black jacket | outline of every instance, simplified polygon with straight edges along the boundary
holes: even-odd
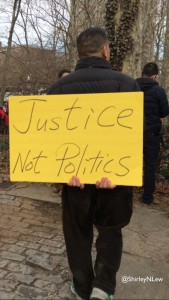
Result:
[[[136,79],[140,87],[141,91],[145,92],[144,93],[144,124],[145,132],[150,132],[159,133],[161,128],[161,118],[163,118],[169,115],[169,107],[167,97],[165,91],[162,87],[159,86],[158,82],[150,78],[146,77],[144,77]]]
[[[112,71],[110,65],[104,58],[96,57],[87,57],[79,60],[76,66],[75,71],[68,75],[60,79],[53,84],[48,90],[48,94],[72,94],[95,93],[100,93],[119,92],[123,92],[138,91],[139,88],[135,80],[128,76],[116,71]]]

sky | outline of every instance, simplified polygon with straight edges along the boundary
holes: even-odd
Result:
[[[28,43],[31,45],[33,44],[36,45],[39,41],[37,34],[42,38],[44,45],[50,44],[50,40],[53,34],[56,23],[56,19],[58,19],[58,24],[63,24],[63,20],[62,15],[66,18],[68,18],[68,14],[64,8],[64,12],[58,3],[54,10],[53,7],[49,7],[48,0],[42,0],[40,1],[36,0],[37,7],[32,6],[32,3],[35,4],[33,0],[30,7],[31,11],[31,15],[29,10],[26,16],[26,12],[28,8],[26,1],[30,0],[23,0],[22,10],[24,17],[24,22],[27,16],[27,28]],[[0,0],[0,41],[2,42],[3,46],[7,46],[7,41],[9,34],[10,25],[12,16],[12,6],[11,4],[12,0]],[[18,44],[25,44],[25,32],[23,24],[23,18],[19,15],[17,22],[15,26],[15,31],[13,35],[13,42]]]

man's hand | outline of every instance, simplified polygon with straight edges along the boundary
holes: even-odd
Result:
[[[84,187],[85,185],[81,183],[80,184],[80,180],[77,176],[73,176],[69,181],[68,185],[74,187],[79,187],[80,189],[84,189]]]
[[[98,188],[109,189],[113,189],[117,186],[115,184],[111,184],[113,183],[107,178],[102,178],[101,180],[96,182],[96,187]],[[84,189],[85,185],[81,183],[80,184],[80,180],[79,177],[75,176],[73,176],[70,180],[68,184],[70,186],[75,187],[79,187],[80,189]]]
[[[117,186],[115,184],[111,184],[113,183],[107,178],[102,178],[101,180],[96,182],[96,187],[98,188],[109,189],[113,189]]]

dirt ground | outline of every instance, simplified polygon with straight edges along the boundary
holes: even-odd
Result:
[[[162,182],[159,182],[157,186],[156,191],[154,195],[154,199],[158,201],[159,203],[160,204],[155,204],[154,203],[153,208],[162,210],[163,211],[167,212],[167,213],[169,217],[169,191],[168,193],[169,185],[169,181],[164,183],[167,186],[167,190],[161,187],[164,186]],[[139,188],[135,187],[134,190],[134,203],[140,202],[142,193],[142,188]],[[161,189],[161,193],[160,191]]]

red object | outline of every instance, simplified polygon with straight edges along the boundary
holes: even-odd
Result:
[[[7,127],[9,126],[9,118],[8,114],[6,114],[4,110],[2,109],[4,108],[0,108],[0,123],[1,123]]]

